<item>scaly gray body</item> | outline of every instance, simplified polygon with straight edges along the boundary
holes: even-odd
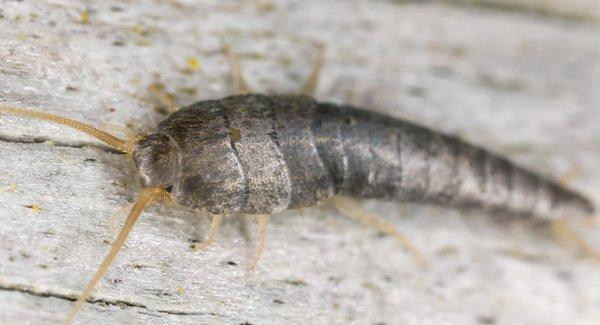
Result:
[[[169,188],[178,204],[191,208],[205,208],[213,214],[243,213],[248,214],[269,214],[292,208],[312,206],[335,195],[428,203],[462,207],[481,207],[520,215],[550,218],[589,215],[594,209],[585,198],[520,168],[486,151],[453,138],[401,120],[350,107],[319,103],[307,97],[246,95],[211,101],[199,102],[181,109],[159,124],[157,131],[134,145],[133,155],[145,186],[164,186]]]

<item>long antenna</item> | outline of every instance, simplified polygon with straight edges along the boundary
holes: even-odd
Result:
[[[83,292],[78,298],[72,307],[68,314],[64,324],[70,324],[78,310],[82,307],[83,304],[89,297],[94,288],[106,272],[114,260],[124,244],[132,228],[139,216],[149,204],[156,200],[167,201],[170,195],[161,188],[143,188],[129,214],[109,252],[101,263],[92,279],[88,283]]]
[[[63,125],[87,134],[98,139],[103,142],[116,149],[123,152],[128,153],[128,149],[125,141],[114,136],[106,132],[87,124],[63,117],[43,112],[26,109],[17,108],[9,106],[0,105],[0,113],[5,113],[16,116],[25,117],[51,122],[56,124]]]

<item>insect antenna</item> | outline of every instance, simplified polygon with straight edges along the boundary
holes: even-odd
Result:
[[[98,139],[112,147],[122,152],[129,153],[130,149],[127,141],[118,138],[106,132],[87,124],[67,118],[43,112],[0,105],[0,113],[4,113],[21,117],[26,117],[46,121],[65,126],[87,134]]]
[[[137,200],[131,210],[110,250],[98,268],[96,272],[85,288],[83,292],[78,298],[70,310],[64,323],[69,324],[71,323],[75,315],[89,297],[94,288],[106,272],[109,267],[112,263],[124,244],[134,224],[144,209],[154,201],[169,201],[170,195],[161,188],[144,188],[140,193]]]

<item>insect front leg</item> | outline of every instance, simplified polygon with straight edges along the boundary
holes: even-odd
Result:
[[[389,222],[384,219],[368,213],[364,211],[360,203],[355,200],[346,197],[334,196],[329,201],[344,215],[352,219],[356,220],[373,227],[382,232],[395,238],[401,243],[405,250],[407,250],[414,258],[420,267],[426,268],[428,264],[426,260],[415,246]]]
[[[258,215],[256,217],[259,229],[259,239],[257,249],[253,258],[249,264],[247,265],[247,269],[253,269],[257,264],[261,257],[264,250],[266,234],[266,227],[269,219],[269,215]]]
[[[105,123],[102,125],[102,129],[108,132],[113,132],[120,133],[126,136],[126,138],[132,138],[137,137],[138,133],[134,131],[132,127],[128,126],[122,126],[114,124],[109,123]]]
[[[112,214],[108,224],[108,231],[109,229],[108,237],[109,237],[108,241],[112,243],[114,239],[116,236],[116,225],[117,219],[121,217],[124,213],[132,208],[134,204],[132,203],[130,204],[124,205],[122,206],[116,211]]]

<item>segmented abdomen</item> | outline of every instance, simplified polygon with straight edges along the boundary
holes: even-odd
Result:
[[[593,208],[589,201],[575,193],[514,165],[506,160],[478,147],[467,144],[456,139],[407,122],[349,107],[340,107],[328,104],[318,104],[315,109],[313,130],[318,151],[334,180],[337,194],[361,198],[377,198],[394,200],[431,203],[464,207],[481,207],[521,215],[531,215],[544,218],[552,218],[591,215]]]
[[[312,206],[337,194],[359,198],[375,198],[399,201],[427,202],[445,205],[483,207],[518,214],[552,218],[591,214],[592,205],[579,195],[536,176],[486,151],[416,125],[371,112],[350,107],[319,103],[305,97],[248,95],[196,103],[173,114],[159,125],[158,132],[169,135],[178,145],[180,153],[179,179],[173,183],[176,200],[181,204],[191,208],[205,207],[215,214],[238,212],[250,214],[268,214],[291,208]]]

